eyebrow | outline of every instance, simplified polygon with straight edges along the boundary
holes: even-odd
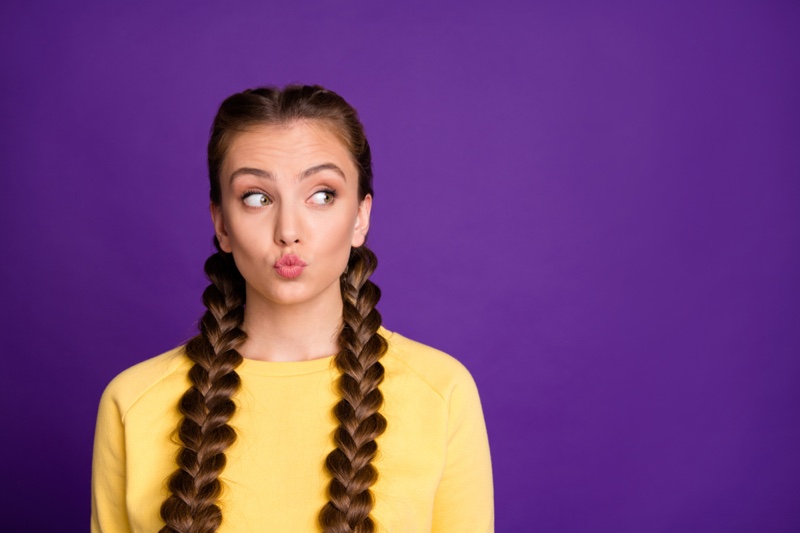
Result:
[[[342,169],[336,165],[332,163],[324,163],[310,168],[303,171],[300,175],[299,180],[302,180],[316,173],[320,172],[324,170],[331,170],[340,175],[342,179],[346,181],[346,177]]]
[[[228,183],[232,183],[236,178],[243,175],[252,175],[257,177],[274,181],[276,177],[272,172],[258,168],[246,167],[242,167],[232,172]],[[346,177],[344,171],[339,167],[332,163],[325,163],[308,168],[299,174],[298,181],[301,181],[319,172],[326,170],[330,170],[340,175],[341,178],[346,181]]]
[[[242,167],[232,172],[232,173],[228,182],[232,184],[235,179],[240,176],[245,175],[253,175],[257,177],[267,179],[274,180],[275,178],[271,172],[256,168],[246,167]]]

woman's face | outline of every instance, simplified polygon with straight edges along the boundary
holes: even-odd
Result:
[[[358,202],[358,170],[348,150],[327,125],[319,122],[304,121],[282,126],[260,126],[237,135],[229,146],[220,173],[221,204],[210,206],[215,229],[222,250],[233,254],[234,260],[246,283],[248,304],[259,298],[270,304],[287,305],[306,303],[329,298],[340,300],[339,278],[346,266],[351,248],[363,245],[368,230],[371,199],[370,195]]]

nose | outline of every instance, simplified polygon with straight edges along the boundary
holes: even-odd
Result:
[[[300,221],[295,209],[290,206],[283,204],[278,207],[276,215],[275,228],[275,233],[274,237],[276,244],[283,245],[290,245],[300,242]]]

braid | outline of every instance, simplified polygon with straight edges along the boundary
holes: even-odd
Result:
[[[328,487],[329,501],[320,512],[319,521],[325,533],[371,533],[376,529],[370,513],[374,505],[373,496],[369,489],[377,480],[377,471],[371,463],[377,452],[376,438],[386,430],[386,420],[379,410],[383,403],[383,396],[378,387],[384,377],[384,369],[379,360],[387,349],[387,342],[378,333],[382,318],[375,307],[380,298],[380,289],[368,279],[377,266],[377,257],[365,246],[352,249],[347,271],[341,278],[343,302],[343,327],[339,337],[340,351],[334,360],[341,374],[337,385],[342,398],[336,405],[333,412],[339,423],[333,437],[337,448],[327,456],[326,467],[332,478]]]
[[[246,336],[240,328],[243,322],[245,297],[244,280],[236,267],[230,254],[223,253],[215,239],[218,252],[210,256],[205,264],[205,271],[211,283],[203,293],[203,302],[207,309],[200,322],[200,334],[190,340],[186,347],[187,355],[194,363],[188,375],[192,385],[179,400],[179,410],[184,417],[179,426],[178,436],[183,446],[177,456],[178,469],[169,477],[168,486],[171,494],[161,505],[161,516],[166,524],[159,533],[214,533],[220,525],[223,516],[217,504],[222,488],[219,476],[226,464],[225,451],[236,439],[236,433],[228,423],[235,411],[232,396],[240,387],[240,379],[235,370],[243,360],[237,350]]]

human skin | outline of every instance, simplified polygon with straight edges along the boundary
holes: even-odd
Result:
[[[337,351],[336,340],[341,323],[342,302],[339,279],[346,266],[351,248],[364,244],[369,224],[372,197],[358,198],[358,170],[347,148],[327,124],[311,121],[299,121],[287,125],[254,127],[235,136],[227,150],[220,174],[221,202],[211,205],[212,220],[221,249],[232,254],[246,285],[246,303],[243,328],[248,337],[240,351],[244,357],[274,361],[303,360],[333,355]],[[299,276],[288,279],[275,270],[276,261],[288,255],[296,255],[306,264]]]

